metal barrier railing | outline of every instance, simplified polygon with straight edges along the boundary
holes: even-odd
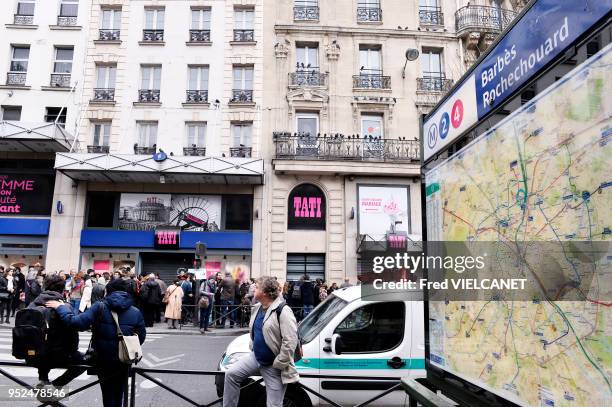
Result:
[[[235,305],[217,305],[213,304],[209,316],[209,326],[214,328],[219,326],[224,321],[239,327],[248,327],[251,311],[254,305],[245,305],[241,304]],[[179,321],[179,327],[191,325],[198,326],[200,319],[200,309],[198,305],[190,304],[182,304],[182,315]],[[290,307],[293,311],[297,321],[301,320],[305,317],[304,312],[305,307]]]

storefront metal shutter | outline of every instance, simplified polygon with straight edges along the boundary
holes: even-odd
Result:
[[[298,281],[305,273],[309,274],[311,282],[317,279],[325,279],[325,254],[287,254],[287,281]]]
[[[176,278],[178,268],[193,268],[194,254],[188,253],[141,253],[141,272],[145,275],[152,273],[159,273],[161,279],[169,285]]]

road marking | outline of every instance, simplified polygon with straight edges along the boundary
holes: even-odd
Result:
[[[156,356],[152,353],[149,352],[147,355],[148,356],[155,362],[162,362],[167,361],[173,359],[180,358],[184,356],[184,354],[180,354],[168,357],[162,358]]]
[[[140,383],[140,387],[144,389],[152,389],[159,386],[159,385],[152,381],[148,379],[145,380],[144,380]],[[163,381],[161,378],[157,377],[154,378],[157,380],[163,383]]]

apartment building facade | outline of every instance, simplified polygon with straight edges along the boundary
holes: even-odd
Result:
[[[75,0],[40,1],[30,0],[2,1],[0,21],[0,76],[0,153],[2,194],[0,200],[0,265],[15,265],[23,267],[38,263],[45,264],[55,182],[54,160],[56,152],[66,152],[70,150],[81,113],[80,99],[83,86],[83,76],[89,7],[88,2]]]

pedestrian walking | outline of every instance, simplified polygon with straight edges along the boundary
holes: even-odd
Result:
[[[127,388],[129,365],[121,362],[118,353],[119,343],[117,327],[111,312],[116,312],[120,329],[123,336],[138,335],[140,343],[144,343],[146,336],[146,330],[142,314],[133,304],[132,296],[127,292],[129,285],[127,281],[122,279],[116,279],[106,285],[107,295],[104,300],[98,302],[84,313],[77,315],[67,306],[58,301],[50,301],[45,304],[49,307],[55,308],[63,323],[68,326],[83,331],[92,328],[92,347],[95,355],[104,407],[121,407]]]
[[[206,332],[210,332],[208,328],[211,310],[212,306],[213,306],[215,289],[214,285],[214,281],[211,277],[211,279],[203,281],[200,286],[199,299],[199,321],[200,331],[203,335]]]
[[[140,293],[141,298],[142,310],[144,315],[145,325],[147,327],[153,327],[155,319],[155,313],[161,303],[162,297],[162,293],[159,285],[156,281],[154,274],[149,274],[146,279],[146,282],[142,285]]]
[[[70,286],[69,299],[72,307],[74,311],[78,313],[80,308],[80,304],[82,297],[84,289],[84,273],[80,270],[72,280]]]
[[[262,277],[257,282],[255,297],[260,303],[253,308],[249,325],[251,352],[245,355],[229,368],[225,375],[223,399],[223,407],[236,407],[239,400],[241,384],[250,376],[262,376],[265,384],[267,407],[282,407],[285,392],[288,384],[299,381],[299,376],[294,363],[294,354],[298,345],[297,324],[293,313],[283,300],[278,282],[270,277]]]
[[[230,272],[226,272],[225,277],[222,281],[220,285],[221,293],[220,291],[221,303],[221,320],[220,327],[225,329],[225,324],[227,316],[229,315],[230,323],[230,328],[233,328],[235,321],[234,299],[235,295],[235,283],[232,277]]]
[[[164,302],[166,303],[165,316],[168,322],[168,329],[177,329],[176,324],[181,318],[182,304],[183,292],[180,286],[181,284],[180,280],[176,279],[173,285],[169,286],[164,297]]]

